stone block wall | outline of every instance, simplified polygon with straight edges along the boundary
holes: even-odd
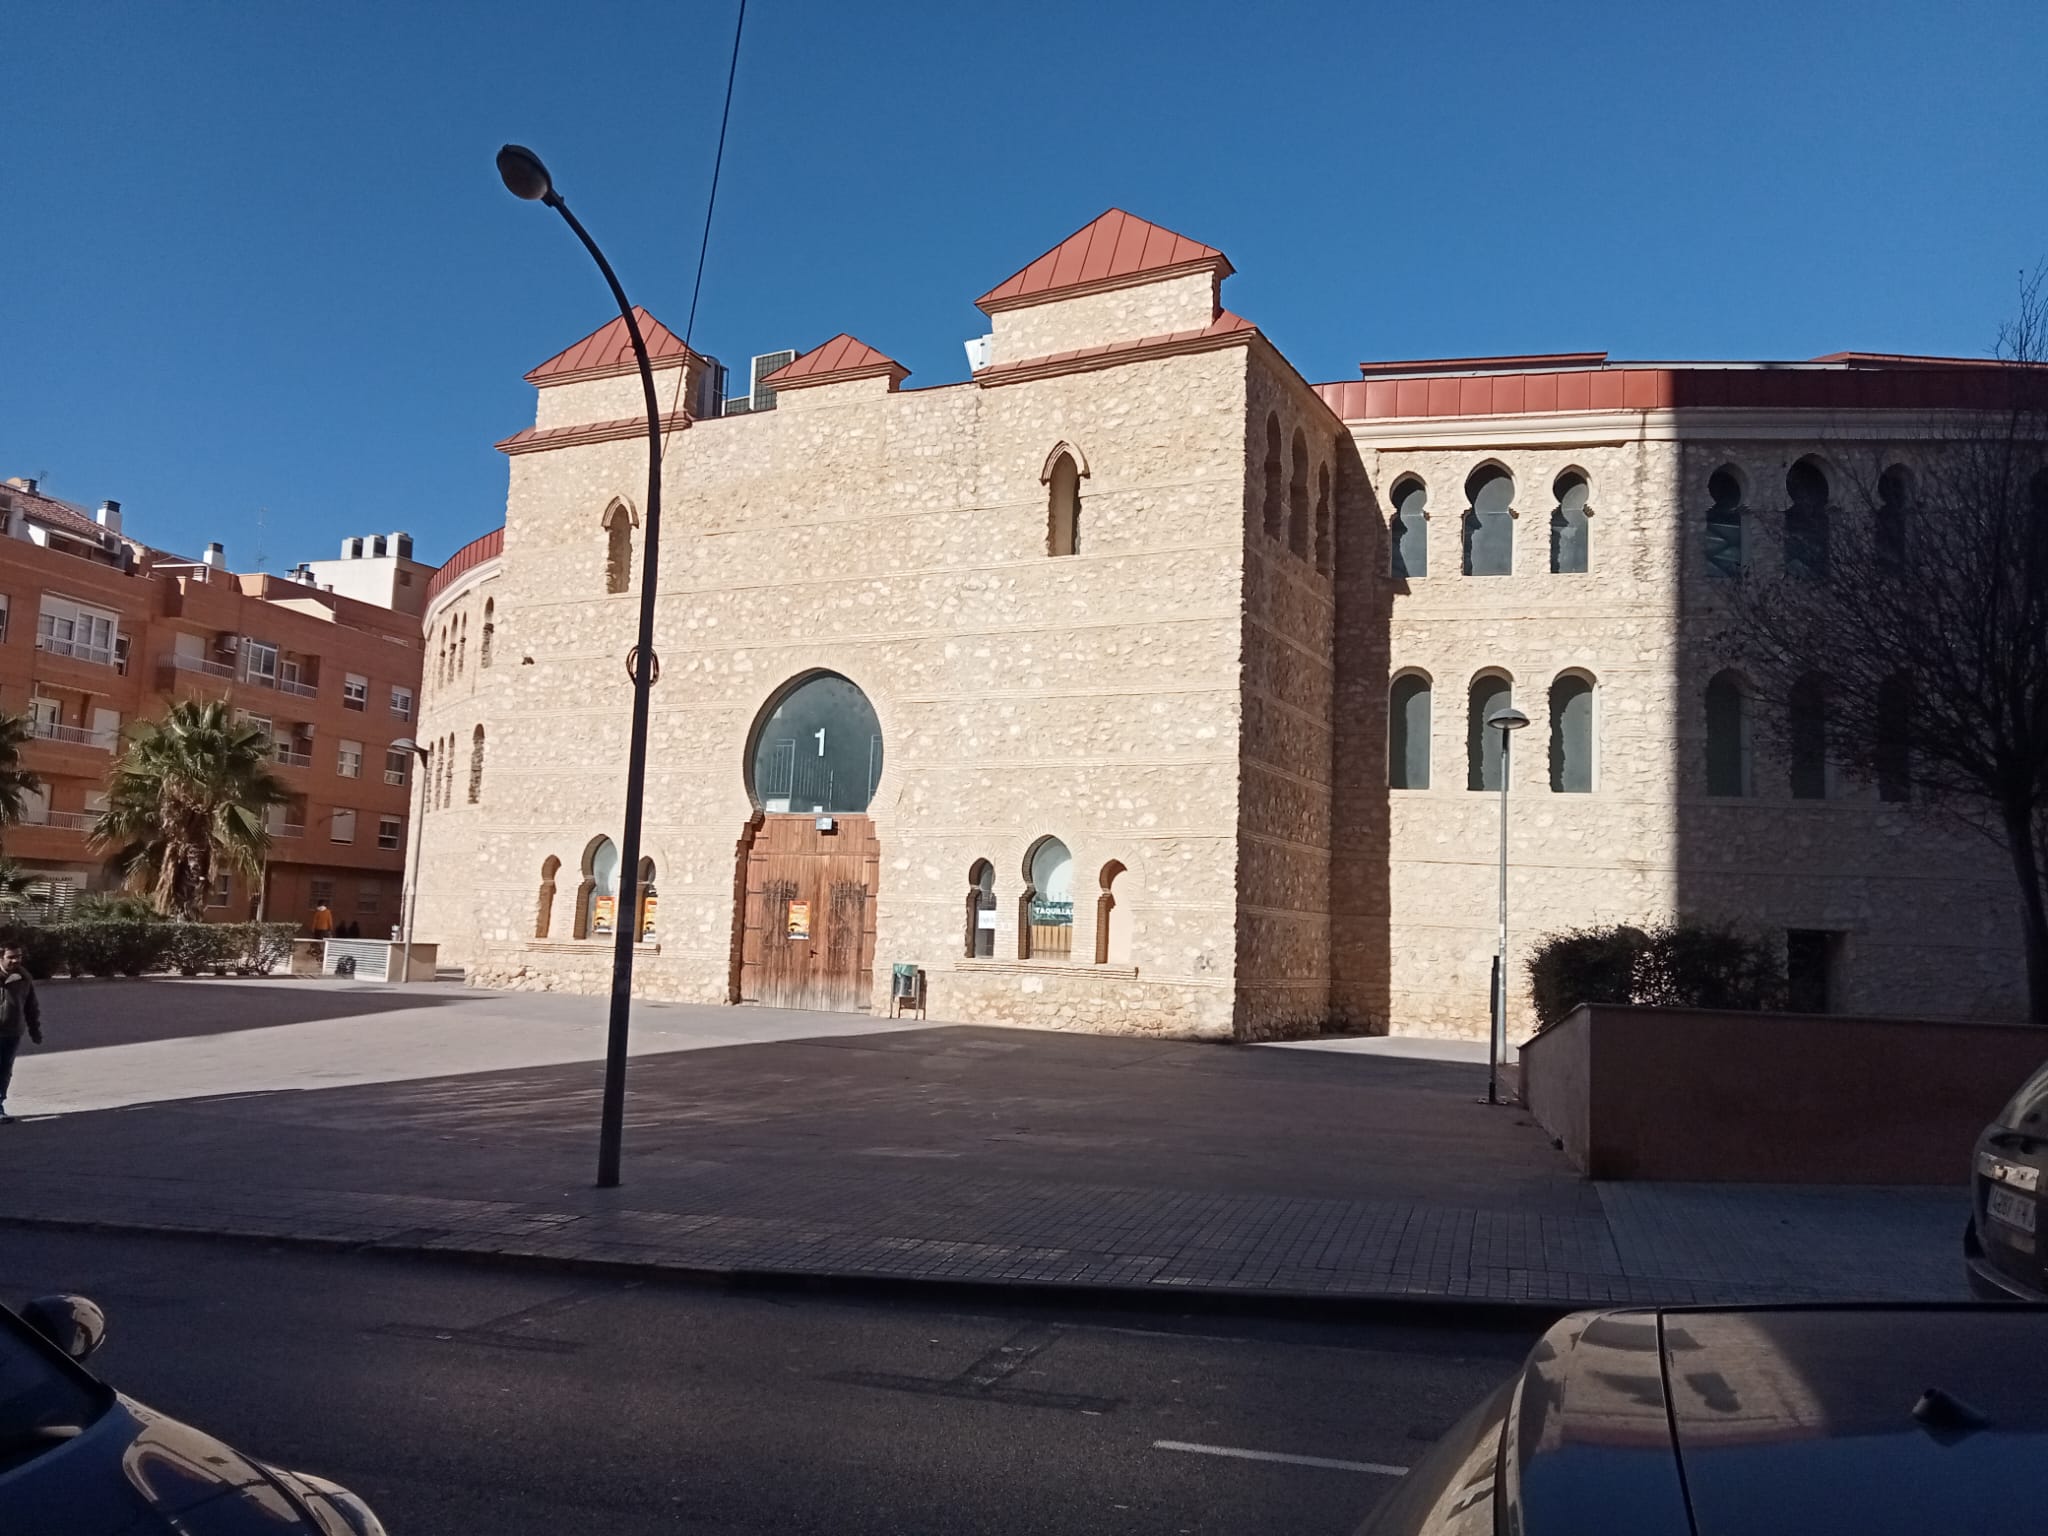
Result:
[[[1217,317],[1220,279],[1212,268],[1161,280],[1153,280],[1001,311],[992,316],[992,363],[1001,364],[1046,357],[1057,353],[1202,329]]]

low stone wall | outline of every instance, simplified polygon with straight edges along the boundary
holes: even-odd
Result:
[[[2012,1024],[1597,1006],[1583,1006],[1522,1045],[1520,1066],[1525,1103],[1590,1178],[1848,1184],[1953,1184],[1968,1180],[1974,1139],[2028,1075],[2048,1059],[2048,1028]]]

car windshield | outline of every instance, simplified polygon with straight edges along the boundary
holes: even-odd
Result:
[[[2007,1128],[2048,1137],[2048,1064],[2044,1064],[2016,1093],[2001,1115],[2001,1123]]]
[[[0,1473],[58,1444],[99,1417],[111,1400],[110,1394],[80,1372],[70,1368],[10,1310],[0,1306]]]

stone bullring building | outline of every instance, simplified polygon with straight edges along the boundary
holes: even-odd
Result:
[[[1849,354],[1798,364],[1619,364],[1597,354],[1365,365],[1359,378],[1314,386],[1220,296],[1231,267],[1220,251],[1113,209],[979,298],[990,325],[967,381],[917,390],[881,350],[843,334],[787,362],[747,413],[715,413],[705,361],[643,313],[661,398],[676,401],[664,463],[655,692],[640,899],[624,912],[618,850],[647,459],[639,380],[618,320],[535,368],[536,421],[500,444],[511,465],[505,522],[445,565],[429,591],[419,931],[483,985],[603,991],[617,924],[636,924],[638,990],[663,999],[884,1011],[894,965],[922,969],[931,1018],[1249,1039],[1343,1027],[1480,1037],[1487,1023],[1502,762],[1482,717],[1510,700],[1533,718],[1511,762],[1513,966],[1542,932],[1675,914],[1737,919],[1778,939],[1810,1007],[1999,1015],[2019,1000],[2018,932],[1999,855],[1848,779],[1769,758],[1739,668],[1714,651],[1720,584],[1748,565],[1785,559],[1785,527],[1849,514],[1843,445],[1897,458],[1897,493],[1967,370],[1961,364]],[[1533,1024],[1517,985],[1511,1027]]]

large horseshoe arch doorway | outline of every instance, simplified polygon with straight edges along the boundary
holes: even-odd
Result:
[[[734,991],[739,1001],[778,1007],[848,1012],[869,1010],[873,993],[879,847],[869,809],[882,768],[882,738],[875,710],[859,688],[841,675],[819,672],[794,680],[776,695],[748,742],[748,787],[757,810],[739,847],[739,928]]]

